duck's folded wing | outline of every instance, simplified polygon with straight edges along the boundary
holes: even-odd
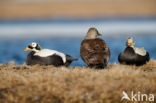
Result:
[[[141,55],[141,56],[145,56],[146,54],[146,50],[143,48],[134,48],[135,53]]]

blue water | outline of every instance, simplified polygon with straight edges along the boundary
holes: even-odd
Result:
[[[0,40],[0,63],[4,63],[7,64],[8,62],[13,60],[17,64],[23,64],[25,61],[26,57],[29,52],[25,52],[23,51],[26,47],[29,44],[34,41],[39,43],[42,48],[46,48],[56,50],[70,55],[75,58],[79,58],[79,61],[76,61],[71,64],[71,66],[82,66],[86,65],[82,60],[80,56],[80,44],[83,37],[81,38],[59,38],[54,38],[50,37],[52,38],[44,38],[40,39],[32,38],[28,40],[29,39],[14,39]],[[110,63],[118,62],[117,58],[119,53],[125,48],[125,42],[127,38],[127,36],[118,37],[106,36],[107,37],[102,37],[107,43],[111,51],[111,56]],[[133,36],[136,44],[136,47],[143,47],[149,52],[152,59],[156,59],[156,35],[146,35],[142,36],[136,35],[138,36]]]
[[[145,18],[139,17],[141,18],[104,18],[98,19],[100,18],[94,19],[56,19],[46,20],[48,19],[42,20],[0,20],[0,39],[1,37],[6,38],[14,38],[41,37],[84,37],[89,27],[96,27],[103,36],[116,36],[118,37],[120,35],[147,35],[156,34],[156,17],[150,18]]]
[[[9,61],[13,61],[17,64],[24,64],[26,57],[29,52],[24,52],[24,50],[27,46],[29,44],[34,41],[34,42],[38,42],[41,46],[43,48],[51,49],[59,51],[70,55],[75,58],[79,58],[79,61],[76,61],[71,64],[71,66],[82,66],[86,65],[82,60],[80,56],[80,45],[83,38],[86,34],[88,28],[92,27],[96,27],[103,36],[102,37],[107,43],[111,51],[111,56],[109,64],[117,62],[118,63],[117,59],[119,54],[125,47],[125,42],[128,37],[131,36],[133,37],[136,44],[136,47],[143,47],[149,52],[152,59],[156,59],[156,52],[155,54],[156,48],[156,17],[147,18],[145,17],[138,17],[136,18],[111,18],[79,19],[63,19],[59,18],[57,19],[53,19],[39,20],[41,19],[33,20],[0,20],[0,63],[5,63],[6,65]]]

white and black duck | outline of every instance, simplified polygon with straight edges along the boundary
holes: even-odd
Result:
[[[124,51],[119,54],[118,59],[118,60],[121,64],[134,65],[140,66],[146,64],[150,59],[149,53],[143,48],[138,48],[134,47],[135,43],[132,38],[128,38],[127,43],[126,41],[126,46],[127,46]]]
[[[28,46],[25,50],[24,48],[24,51],[31,51],[27,56],[26,60],[26,64],[29,65],[34,65],[38,64],[43,65],[49,65],[60,66],[64,65],[65,66],[69,66],[72,62],[73,61],[77,61],[78,59],[73,58],[69,55],[53,50],[47,49],[41,49],[40,45],[37,43],[34,42],[29,45]]]

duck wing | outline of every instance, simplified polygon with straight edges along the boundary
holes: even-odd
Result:
[[[146,54],[146,50],[143,48],[134,48],[135,53],[141,55],[141,56],[145,56]]]

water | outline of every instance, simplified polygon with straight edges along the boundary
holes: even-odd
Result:
[[[0,49],[1,47],[0,56],[0,63],[5,63],[5,64],[12,60],[15,61],[16,64],[23,64],[25,61],[26,57],[29,52],[25,52],[23,51],[26,47],[29,44],[33,41],[38,42],[42,48],[46,48],[55,50],[68,54],[70,54],[72,57],[79,58],[79,61],[76,61],[71,64],[71,66],[82,66],[86,65],[82,60],[80,56],[80,45],[82,38],[45,38],[43,39],[28,39],[30,40],[25,39],[21,39],[5,40],[0,40]],[[122,36],[124,37],[103,37],[103,38],[107,43],[111,51],[111,56],[110,63],[118,62],[117,58],[119,53],[125,48],[125,42],[127,38],[127,36]],[[156,36],[152,35],[154,36],[134,36],[135,42],[137,47],[143,47],[149,52],[152,59],[156,59],[156,52],[155,54],[156,48],[156,39],[155,41]]]
[[[111,55],[110,62],[108,63],[113,63],[118,62],[118,56],[121,51],[125,49],[125,43],[126,39],[130,36],[134,37],[135,43],[136,43],[136,47],[143,47],[149,52],[152,59],[156,59],[156,52],[155,54],[156,48],[156,18],[129,18],[125,19],[115,18],[109,18],[103,19],[85,19],[84,20],[78,19],[65,19],[43,20],[21,20],[14,21],[4,20],[0,20],[0,63],[4,63],[6,64],[10,61],[15,61],[16,64],[24,64],[26,57],[28,53],[23,51],[26,47],[29,44],[34,41],[39,43],[43,49],[44,48],[51,49],[59,51],[70,55],[75,58],[79,58],[79,61],[76,61],[71,64],[71,66],[82,66],[86,65],[82,60],[80,56],[80,44],[87,31],[89,27],[97,27],[101,34],[103,34],[102,38],[106,41],[111,51]]]
[[[0,21],[0,37],[8,38],[9,37],[13,38],[26,37],[82,37],[85,35],[89,27],[94,27],[98,28],[99,32],[105,36],[109,36],[130,35],[128,34],[139,35],[156,34],[156,18],[129,18],[125,19],[115,18],[113,19],[109,18],[105,18],[103,19],[66,19],[38,20],[31,20],[11,21]]]

